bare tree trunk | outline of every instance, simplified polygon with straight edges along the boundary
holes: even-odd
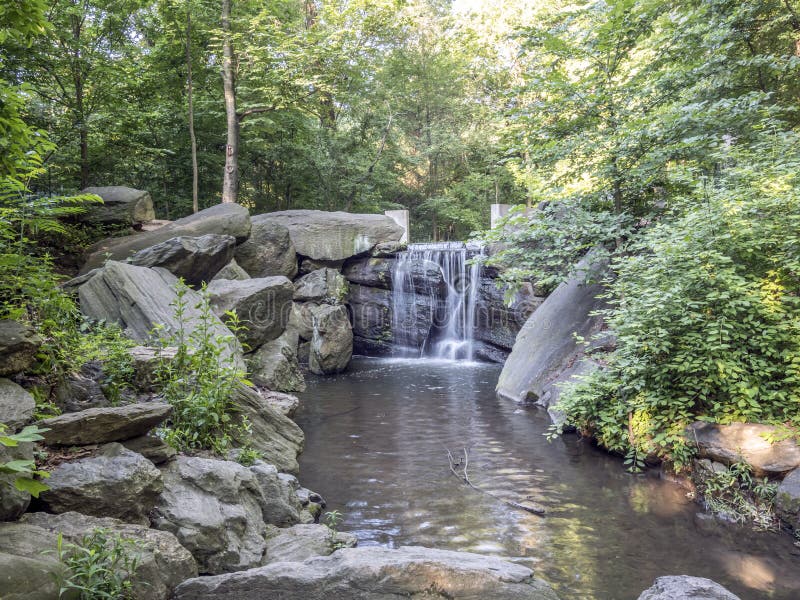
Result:
[[[231,0],[222,0],[223,58],[222,72],[227,125],[227,139],[225,165],[222,195],[222,203],[236,203],[238,187],[238,157],[239,135],[239,121],[236,110],[234,71],[234,53],[231,38],[230,16],[231,12]]]
[[[199,209],[199,194],[198,190],[199,186],[199,177],[197,155],[197,145],[194,127],[193,102],[193,87],[192,72],[191,49],[191,22],[190,11],[187,7],[186,22],[186,48],[187,82],[188,118],[189,131],[191,144],[192,170],[192,202],[193,212],[197,213]]]

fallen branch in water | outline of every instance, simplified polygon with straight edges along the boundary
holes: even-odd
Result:
[[[463,449],[464,454],[464,458],[456,461],[449,449],[445,447],[448,457],[450,470],[456,477],[473,489],[509,506],[509,507],[525,511],[542,517],[546,512],[544,508],[535,504],[524,504],[504,499],[490,492],[477,487],[471,482],[468,471],[469,465],[469,454],[466,448]]]

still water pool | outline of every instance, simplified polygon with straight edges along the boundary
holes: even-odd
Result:
[[[360,545],[418,545],[501,555],[530,567],[554,586],[563,599],[633,600],[660,575],[686,574],[713,578],[745,599],[797,600],[800,596],[800,550],[787,535],[760,533],[710,520],[679,486],[659,478],[657,471],[635,476],[624,471],[621,461],[570,435],[549,443],[544,435],[550,423],[544,410],[523,408],[495,396],[494,389],[500,370],[496,365],[435,361],[356,358],[347,373],[331,378],[311,378],[296,420],[306,433],[306,448],[301,458],[301,483],[326,497],[328,508],[344,514],[340,529],[356,534]],[[490,496],[470,489],[450,472],[447,449],[457,456],[469,451],[469,475],[475,486],[511,501],[532,500],[548,509],[544,518],[515,509]]]

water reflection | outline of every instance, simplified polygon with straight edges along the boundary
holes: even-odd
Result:
[[[550,443],[542,436],[549,423],[543,411],[525,410],[495,397],[493,389],[500,370],[493,365],[391,360],[359,359],[350,373],[330,379],[311,379],[298,419],[307,436],[306,450],[301,457],[301,481],[326,496],[330,507],[344,513],[342,529],[356,533],[362,545],[380,544],[390,546],[414,544],[505,555],[531,567],[556,586],[564,599],[632,600],[659,575],[688,574],[714,578],[744,598],[797,599],[800,595],[800,582],[797,575],[800,553],[787,536],[756,534],[697,517],[699,507],[688,500],[682,489],[653,475],[631,476],[622,469],[620,461],[575,438],[565,437]],[[465,448],[470,452],[470,478],[476,486],[504,499],[519,501],[527,498],[548,508],[546,518],[511,509],[496,499],[469,489],[450,473],[447,448],[456,456]]]

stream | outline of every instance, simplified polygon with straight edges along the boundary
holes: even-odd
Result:
[[[338,529],[356,534],[360,545],[418,545],[506,556],[529,567],[553,585],[562,599],[633,600],[660,575],[685,574],[712,578],[744,599],[795,600],[800,597],[800,550],[788,535],[756,532],[712,519],[678,486],[660,478],[657,470],[634,476],[626,472],[620,460],[571,435],[548,441],[544,435],[550,424],[545,410],[525,408],[495,397],[494,388],[501,369],[498,365],[437,360],[355,358],[346,374],[325,378],[310,377],[296,419],[306,434],[306,448],[300,459],[301,482],[326,497],[328,511],[339,510],[344,517]],[[450,472],[447,451],[463,456],[464,447],[469,451],[469,477],[476,486],[508,501],[532,500],[548,509],[544,517],[517,510],[488,495],[469,488]]]

